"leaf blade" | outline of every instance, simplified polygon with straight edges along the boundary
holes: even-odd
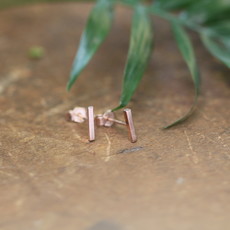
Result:
[[[136,4],[135,9],[132,21],[131,36],[129,50],[124,73],[123,78],[123,85],[122,92],[120,100],[120,105],[112,110],[114,111],[122,108],[126,106],[130,100],[136,89],[143,75],[149,61],[151,54],[153,46],[153,26],[147,9],[143,6]]]
[[[155,0],[153,4],[154,4],[154,6],[160,7],[160,8],[168,10],[179,10],[189,6],[189,5],[194,3],[194,0],[175,0],[171,1],[165,0]]]
[[[193,49],[192,44],[187,34],[184,30],[183,27],[178,24],[179,23],[172,22],[171,27],[172,25],[172,30],[179,49],[187,65],[190,72],[191,73],[195,91],[194,100],[193,104],[189,111],[181,118],[169,125],[163,128],[165,129],[169,128],[182,122],[189,118],[194,111],[196,107],[198,97],[199,93],[200,83],[200,77],[198,67],[196,61],[195,55]]]
[[[201,37],[202,41],[207,49],[211,52],[210,53],[222,62],[229,68],[230,68],[230,46],[228,45],[229,43],[230,45],[230,39],[228,38],[229,39],[225,41],[220,38],[220,43],[222,40],[222,43],[223,47],[222,47],[216,42],[215,42],[213,38],[205,34],[201,34]],[[226,43],[228,42],[228,44]]]
[[[91,12],[85,29],[82,35],[80,42],[79,48],[74,61],[73,66],[67,86],[67,90],[70,90],[76,80],[79,76],[83,69],[85,68],[107,36],[109,32],[112,25],[114,4],[112,0],[99,0]]]

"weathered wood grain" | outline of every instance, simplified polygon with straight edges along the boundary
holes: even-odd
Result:
[[[122,76],[129,40],[130,11],[126,9],[119,9],[112,33],[89,66],[82,74],[70,94],[65,91],[65,87],[78,41],[89,11],[92,5],[84,4],[54,4],[13,9],[0,12],[0,185],[0,230],[80,230],[85,229],[98,230],[190,230],[194,229],[211,230],[225,230],[230,228],[230,195],[229,172],[230,168],[229,85],[229,71],[209,56],[194,35],[194,40],[203,78],[203,93],[200,99],[199,109],[194,117],[184,124],[166,131],[159,130],[161,127],[171,122],[187,111],[192,102],[193,88],[188,71],[172,40],[170,31],[166,23],[159,20],[155,21],[157,38],[155,51],[149,68],[131,104],[137,132],[139,140],[135,145],[128,141],[127,130],[123,127],[97,129],[97,140],[93,143],[87,143],[87,124],[78,125],[66,122],[64,118],[66,111],[76,106],[94,105],[97,114],[117,105],[121,88]],[[28,60],[27,51],[32,45],[39,45],[44,47],[46,54],[44,58],[38,61]],[[123,114],[118,112],[118,118],[122,118]]]

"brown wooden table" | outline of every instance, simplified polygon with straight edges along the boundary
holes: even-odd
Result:
[[[202,92],[197,113],[188,121],[181,125],[163,132],[161,127],[175,120],[186,112],[192,103],[193,87],[188,71],[172,39],[168,24],[155,18],[156,36],[156,46],[150,65],[138,90],[129,106],[132,108],[139,141],[132,145],[127,138],[127,133],[124,127],[104,128],[97,129],[97,142],[87,143],[87,124],[78,125],[64,121],[64,113],[76,106],[94,105],[97,114],[117,105],[121,89],[122,75],[129,43],[130,21],[130,10],[119,7],[112,33],[88,67],[82,74],[70,94],[65,91],[65,87],[77,45],[92,4],[64,4],[40,5],[0,11],[0,174],[0,230],[167,230],[230,230],[230,194],[229,175],[230,145],[229,109],[230,87],[229,71],[210,56],[201,45],[199,39],[194,35],[194,41],[203,79]],[[38,61],[30,60],[26,52],[34,45],[39,45],[45,48],[45,57]],[[118,112],[117,117],[122,119],[122,113]]]

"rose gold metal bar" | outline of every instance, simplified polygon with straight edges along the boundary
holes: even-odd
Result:
[[[137,136],[135,130],[134,124],[133,122],[131,109],[124,109],[124,115],[126,123],[128,128],[130,139],[131,142],[133,143],[137,142]]]
[[[94,110],[93,106],[89,106],[88,109],[88,117],[89,133],[89,140],[90,142],[95,141],[95,129],[94,114]]]

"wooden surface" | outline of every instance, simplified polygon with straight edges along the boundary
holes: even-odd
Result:
[[[166,131],[161,131],[161,127],[173,121],[188,110],[192,102],[193,86],[186,67],[173,41],[168,24],[156,18],[156,48],[147,72],[130,105],[132,109],[139,140],[136,144],[129,143],[126,129],[122,127],[104,128],[97,129],[97,142],[87,143],[87,124],[76,125],[65,121],[64,114],[75,106],[95,105],[96,114],[118,105],[122,76],[129,40],[130,11],[119,7],[112,33],[88,67],[83,73],[70,93],[65,92],[65,87],[78,41],[92,4],[69,4],[41,5],[15,9],[0,12],[0,184],[0,230],[167,230],[230,230],[230,195],[229,172],[230,149],[229,104],[230,91],[229,70],[218,63],[204,50],[196,36],[194,41],[202,75],[202,93],[196,115],[186,123]],[[44,46],[46,53],[45,57],[39,61],[32,61],[27,56],[28,49],[35,45]],[[117,117],[122,119],[122,112],[118,112]]]

